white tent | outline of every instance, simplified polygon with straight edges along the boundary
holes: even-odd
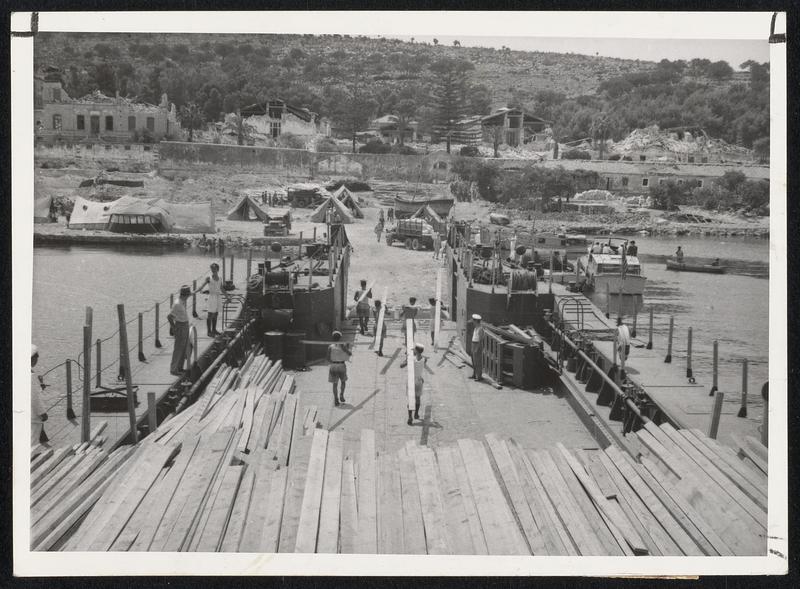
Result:
[[[336,222],[350,224],[354,222],[353,216],[347,208],[335,196],[330,196],[323,201],[315,210],[310,217],[310,221],[318,223],[325,223],[327,219],[327,214],[328,210],[332,209],[332,222]]]
[[[343,184],[333,193],[333,196],[347,207],[355,218],[364,219],[364,214],[360,206],[359,206],[357,197]]]
[[[173,224],[170,232],[179,233],[215,233],[215,218],[211,203],[190,203],[186,204],[170,203],[160,199],[156,204],[165,210],[169,215]]]
[[[88,200],[79,196],[75,198],[72,214],[71,212],[68,228],[73,229],[82,229],[103,230],[107,229],[110,218],[112,208],[117,204],[130,197],[124,197],[115,201],[105,202],[97,202]]]
[[[254,220],[258,220],[264,222],[268,220],[266,212],[257,204],[249,194],[244,194],[236,205],[227,212],[227,219],[232,220],[239,220],[243,221]]]

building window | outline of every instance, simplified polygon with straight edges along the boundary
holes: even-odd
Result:
[[[647,178],[643,178],[642,181],[642,187],[648,187],[649,185],[649,179]]]
[[[151,147],[149,145],[145,145],[143,148],[144,151],[147,152],[151,151]]]
[[[129,151],[131,150],[131,146],[129,145],[125,145],[124,148],[124,150]]]
[[[694,163],[695,161],[695,157],[690,155],[687,159],[688,161],[688,163]]]
[[[52,95],[53,101],[57,102],[61,101],[61,89],[59,88],[53,88],[52,91]]]
[[[646,161],[646,156],[644,155],[640,155],[639,157],[639,161]]]
[[[621,182],[623,187],[627,187],[628,186],[629,178],[627,177],[622,177]]]
[[[136,117],[134,116],[129,116],[128,119],[128,131],[135,131],[136,127]]]
[[[682,185],[684,181],[682,180],[684,179],[679,179],[677,182],[678,185]]]
[[[658,185],[664,185],[667,180],[662,178],[658,180]]]
[[[57,131],[61,131],[62,129],[62,118],[60,114],[54,114],[53,117],[53,129]]]
[[[704,163],[708,163],[708,158],[707,156],[703,156],[701,159],[701,162]]]
[[[697,187],[702,188],[703,186],[703,180],[697,180]]]
[[[83,115],[77,115],[76,124],[76,128],[79,130],[85,130],[85,116]]]
[[[155,130],[155,118],[153,117],[147,117],[146,122],[146,127],[148,131],[154,132]]]
[[[110,151],[112,148],[112,146],[107,144],[106,146],[105,144],[105,149],[106,151]]]
[[[113,116],[106,116],[105,119],[105,130],[108,131],[113,131],[114,129],[113,120]]]
[[[281,123],[279,122],[270,122],[270,134],[272,138],[277,138],[280,136],[281,132]]]

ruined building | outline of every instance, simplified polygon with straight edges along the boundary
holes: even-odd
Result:
[[[169,104],[166,93],[162,95],[160,105],[141,103],[118,96],[110,97],[98,91],[76,99],[70,97],[63,88],[60,69],[47,67],[34,77],[34,104],[35,136],[37,143],[81,142],[96,143],[124,143],[158,141],[166,137],[179,134],[179,125],[174,104]]]
[[[274,100],[256,104],[242,108],[240,112],[246,123],[252,127],[253,133],[275,139],[285,134],[290,134],[299,136],[330,135],[330,121],[307,109],[291,105],[282,100]]]

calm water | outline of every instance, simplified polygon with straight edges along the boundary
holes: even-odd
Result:
[[[654,308],[656,348],[664,344],[669,315],[674,314],[676,323],[675,355],[681,358],[686,347],[686,329],[692,325],[694,333],[694,373],[710,384],[711,347],[714,339],[720,340],[720,386],[727,391],[739,391],[741,379],[740,359],[747,357],[750,361],[749,380],[751,392],[757,392],[768,374],[768,240],[730,238],[636,237],[645,274],[648,279],[638,323],[639,338],[646,341],[649,306]],[[164,301],[183,284],[206,275],[211,262],[220,260],[213,254],[202,254],[197,251],[153,248],[36,247],[34,251],[33,338],[40,350],[41,372],[69,358],[77,358],[81,348],[85,305],[93,306],[93,340],[111,335],[117,328],[116,304],[124,302],[129,326],[129,342],[136,342],[137,312],[151,310],[156,301]],[[663,260],[675,251],[677,245],[682,245],[688,260],[698,257],[709,260],[719,257],[729,271],[724,276],[666,271]],[[47,376],[53,401],[63,390],[64,371],[63,366]],[[237,259],[234,268],[237,285],[242,285],[246,263],[243,254],[233,252]],[[118,350],[116,337],[104,346],[103,365],[113,360]],[[144,320],[145,335],[153,332],[153,311],[147,311]],[[168,301],[161,304],[162,322],[168,310]],[[204,296],[198,295],[198,312],[204,309]],[[151,338],[145,345],[145,353],[153,347]],[[169,346],[169,337],[162,337],[162,342]],[[602,297],[596,302],[604,309]]]

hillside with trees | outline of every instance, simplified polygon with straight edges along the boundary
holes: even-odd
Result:
[[[371,118],[394,113],[403,125],[415,120],[426,135],[437,126],[449,127],[463,115],[483,115],[500,106],[521,106],[550,122],[558,141],[620,139],[633,129],[655,124],[664,129],[686,126],[703,128],[710,136],[768,152],[769,102],[769,65],[750,62],[740,65],[746,72],[735,72],[729,63],[704,60],[649,62],[572,54],[530,52],[460,46],[341,35],[93,34],[39,33],[35,46],[35,67],[50,65],[60,68],[68,95],[78,98],[96,89],[112,96],[116,93],[144,102],[158,103],[163,92],[179,107],[186,130],[196,129],[204,122],[216,121],[244,106],[277,97],[330,118],[337,133],[346,138],[365,128]]]

